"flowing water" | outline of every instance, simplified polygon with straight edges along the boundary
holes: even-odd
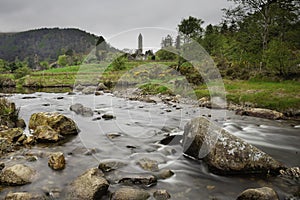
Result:
[[[3,159],[7,166],[17,163],[23,163],[37,170],[39,174],[33,183],[23,186],[3,188],[0,194],[1,198],[9,191],[33,191],[49,193],[59,191],[74,179],[88,169],[93,167],[97,167],[102,160],[112,159],[127,162],[128,166],[121,168],[119,174],[140,174],[147,173],[136,164],[137,160],[145,157],[159,161],[159,169],[171,169],[176,175],[164,180],[158,180],[157,185],[147,188],[151,193],[156,189],[167,189],[173,199],[235,199],[239,193],[248,188],[255,187],[269,186],[276,190],[282,200],[300,187],[295,182],[276,177],[261,177],[252,175],[244,176],[222,176],[211,173],[203,162],[189,159],[182,155],[182,148],[179,144],[169,145],[164,145],[157,143],[168,134],[182,134],[184,125],[194,117],[204,115],[211,115],[218,124],[237,136],[242,138],[266,152],[289,167],[300,165],[300,129],[299,122],[291,121],[276,121],[250,117],[238,116],[232,112],[223,110],[214,111],[191,105],[180,104],[176,106],[167,105],[162,103],[148,103],[136,101],[130,101],[107,94],[101,96],[87,95],[69,95],[65,93],[34,93],[32,94],[14,94],[10,98],[20,109],[20,117],[24,119],[27,124],[32,113],[39,112],[51,112],[56,111],[72,118],[77,124],[81,131],[79,135],[60,145],[37,145],[29,149],[23,149]],[[66,168],[61,171],[53,171],[47,165],[47,152],[63,151],[66,156]],[[84,117],[76,114],[69,110],[71,104],[80,103],[95,110],[93,117]],[[95,119],[105,113],[113,114],[116,118],[111,120]],[[106,135],[119,132],[121,137],[111,138]],[[120,185],[112,183],[109,190],[113,192]],[[30,163],[27,156],[36,156],[37,160]]]

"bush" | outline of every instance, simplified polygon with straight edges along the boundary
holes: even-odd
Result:
[[[30,74],[31,72],[31,70],[26,66],[21,67],[19,68],[14,71],[14,75],[16,79],[19,79],[25,76]]]
[[[125,69],[127,67],[125,66],[126,58],[124,56],[121,56],[117,57],[117,58],[113,60],[112,65],[113,69],[117,71]]]

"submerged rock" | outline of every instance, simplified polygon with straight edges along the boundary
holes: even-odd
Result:
[[[261,187],[263,188],[249,189],[248,189],[242,192],[237,198],[237,200],[279,200],[279,198],[277,194],[272,188],[266,187]]]
[[[104,120],[110,120],[116,118],[114,115],[110,114],[103,114],[102,117]]]
[[[17,164],[15,165],[14,165],[5,169],[4,170],[0,175],[0,180],[1,184],[6,185],[24,185],[32,182],[36,173],[35,170],[34,170],[27,166],[22,164]]]
[[[92,168],[87,171],[72,182],[67,189],[66,199],[75,200],[80,200],[85,199],[92,200],[101,199],[102,196],[106,195],[109,185],[109,184],[105,178],[104,179],[104,175],[100,170],[96,168]]]
[[[133,188],[128,187],[124,187],[119,189],[113,193],[111,200],[147,200],[150,196],[150,195],[146,190]]]
[[[29,129],[32,129],[34,132],[37,128],[37,127],[42,125],[51,127],[51,128],[59,134],[64,136],[67,135],[73,135],[78,134],[79,130],[78,130],[77,126],[73,120],[63,115],[58,113],[41,112],[39,113],[35,113],[31,115],[29,123]]]
[[[164,169],[160,171],[156,174],[155,174],[158,179],[166,179],[171,177],[175,174],[172,170],[168,169]]]
[[[122,183],[130,185],[141,185],[149,187],[157,184],[157,178],[155,176],[151,175],[145,175],[137,176],[139,175],[135,175],[131,176],[125,177],[120,180],[119,179],[119,183]]]
[[[25,192],[16,192],[14,193],[10,192],[6,195],[5,200],[46,200],[46,197],[40,194],[37,194]]]
[[[139,160],[138,159],[137,163],[141,168],[147,171],[153,171],[151,172],[157,171],[159,170],[158,166],[158,162],[154,160],[152,160],[148,158],[143,158]]]
[[[65,168],[65,163],[66,165],[64,154],[61,152],[54,152],[56,153],[51,153],[48,160],[48,166],[53,169],[56,170],[61,170]]]
[[[105,160],[101,161],[98,167],[100,169],[104,172],[109,172],[123,167],[127,165],[128,164],[117,160],[113,160],[109,159],[110,160]]]
[[[77,103],[75,104],[70,106],[70,110],[75,112],[77,114],[81,115],[85,117],[92,117],[93,115],[93,110],[91,108],[85,107],[81,104]]]
[[[259,173],[273,173],[278,174],[279,170],[285,168],[283,165],[268,155],[257,148],[237,137],[231,134],[227,131],[221,128],[206,118],[202,117],[192,119],[185,127],[184,130],[183,143],[184,153],[189,156],[199,159],[203,159],[213,171],[223,174],[236,174]]]

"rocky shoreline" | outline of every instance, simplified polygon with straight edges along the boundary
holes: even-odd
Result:
[[[288,168],[260,150],[220,128],[207,118],[202,117],[193,119],[184,128],[182,147],[186,156],[202,160],[208,166],[212,173],[221,174],[225,176],[235,174],[245,174],[243,175],[255,174],[281,177],[286,179],[299,181],[300,172],[299,167]],[[169,199],[173,196],[164,188],[148,190],[160,180],[168,179],[175,174],[171,169],[165,169],[161,170],[158,165],[159,161],[146,157],[139,160],[136,165],[149,173],[139,174],[123,174],[120,178],[121,169],[128,164],[119,161],[111,160],[104,160],[99,163],[98,167],[88,169],[59,191],[43,194],[20,191],[7,193],[5,199],[97,199],[101,198],[110,199],[147,199],[151,198],[158,199]],[[68,137],[74,137],[81,132],[73,120],[59,113],[52,113],[42,112],[33,114],[28,123],[32,134],[29,136],[23,132],[25,122],[14,115],[13,121],[7,120],[7,115],[2,115],[0,137],[1,135],[1,157],[22,148],[28,148],[39,143],[59,145],[65,142]],[[23,164],[16,164],[12,166],[6,166],[6,163],[1,163],[0,184],[4,187],[8,186],[13,187],[32,183],[39,174],[36,170]],[[125,93],[115,92],[114,95],[132,100],[143,101],[151,103],[162,102],[169,105],[180,108],[178,103],[192,103],[199,106],[199,102],[181,98],[180,96],[167,96],[161,95],[155,96],[141,95],[138,90],[133,90]],[[241,192],[236,199],[279,199],[278,195],[274,189],[267,187],[260,188],[251,188]],[[67,163],[65,159],[65,155],[61,152],[55,152],[48,155],[48,166],[54,171],[64,170]],[[69,108],[74,112],[83,116],[91,111],[79,105]],[[8,112],[15,115],[17,110],[14,104],[5,100],[5,105],[10,108],[13,112]],[[291,193],[298,199],[300,195]],[[116,188],[110,192],[110,187]],[[95,91],[96,88],[89,88]],[[215,134],[211,135],[212,130]],[[203,146],[206,147],[203,151]]]

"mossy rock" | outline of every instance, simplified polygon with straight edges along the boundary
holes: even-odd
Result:
[[[69,135],[75,135],[79,133],[79,130],[75,122],[71,119],[59,113],[39,112],[41,113],[35,113],[31,115],[29,123],[29,129],[35,131],[38,126],[48,126],[50,127],[59,134],[64,136]]]

